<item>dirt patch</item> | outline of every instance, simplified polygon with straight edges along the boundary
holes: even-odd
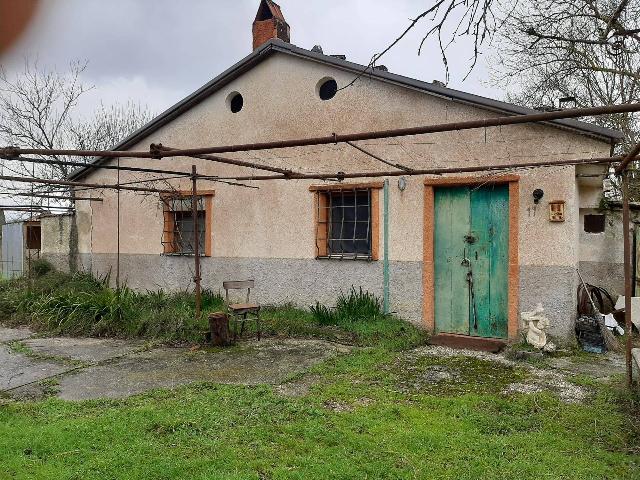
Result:
[[[612,352],[602,355],[595,354],[589,355],[583,355],[572,357],[562,357],[549,359],[549,363],[552,368],[570,375],[583,375],[588,376],[597,380],[608,381],[613,377],[625,374],[625,362],[623,354]]]
[[[320,382],[321,376],[314,374],[310,374],[302,376],[303,377],[277,386],[275,390],[278,393],[284,396],[294,398],[299,397],[303,397],[309,394],[312,387]]]
[[[469,393],[481,393],[499,391],[515,380],[523,380],[526,376],[526,371],[516,364],[508,361],[499,356],[474,351],[458,350],[440,346],[425,346],[399,355],[394,363],[386,367],[393,375],[396,388],[400,391],[406,393],[425,393],[433,395],[453,395]]]
[[[587,375],[595,369],[593,364],[602,360],[597,358],[590,363],[581,364],[562,359],[556,363],[552,362],[548,368],[540,368],[525,362],[519,362],[505,358],[504,354],[495,354],[465,350],[458,350],[441,346],[427,346],[415,349],[400,356],[393,369],[397,372],[398,384],[402,391],[449,395],[459,393],[501,392],[505,394],[531,394],[545,392],[555,393],[562,401],[569,403],[581,402],[590,395],[589,389],[571,382],[571,376],[583,374]],[[567,363],[573,367],[562,370],[558,367]],[[612,373],[609,367],[600,367],[602,372]]]

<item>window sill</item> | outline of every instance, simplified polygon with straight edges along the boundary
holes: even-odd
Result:
[[[196,256],[192,253],[163,253],[160,255],[164,256],[171,257],[194,257]],[[203,257],[210,257],[210,255],[202,254],[197,255],[202,258]]]
[[[318,260],[329,260],[352,261],[377,261],[370,255],[330,255],[326,256],[316,256],[315,258]]]

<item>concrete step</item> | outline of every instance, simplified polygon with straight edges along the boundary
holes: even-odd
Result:
[[[506,345],[506,341],[500,339],[476,337],[464,335],[440,333],[430,338],[429,344],[436,345],[445,346],[458,349],[464,349],[489,352],[492,353],[499,353]]]

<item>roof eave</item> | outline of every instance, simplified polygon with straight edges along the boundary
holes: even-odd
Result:
[[[334,57],[306,50],[278,39],[272,39],[198,89],[157,116],[152,120],[117,144],[110,150],[126,150],[139,142],[144,138],[171,121],[238,77],[275,52],[279,52],[297,56],[328,65],[342,70],[360,73],[365,77],[372,78],[458,102],[485,109],[493,112],[520,115],[536,113],[536,110],[460,91],[380,70],[369,69],[363,74],[364,66]],[[624,138],[622,132],[571,119],[562,119],[543,123],[548,125],[573,131],[609,142],[617,142]],[[81,167],[69,175],[69,179],[74,180],[82,176],[90,169],[86,167]],[[92,158],[90,165],[104,161],[103,157]]]

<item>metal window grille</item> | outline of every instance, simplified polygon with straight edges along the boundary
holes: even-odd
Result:
[[[165,218],[164,224],[163,239],[164,253],[172,255],[193,255],[195,250],[194,245],[194,221],[192,209],[192,200],[191,196],[179,196],[173,197],[163,198]],[[205,200],[203,196],[197,196],[198,224],[198,243],[200,255],[205,255],[206,221],[206,213]]]
[[[318,258],[361,259],[371,260],[372,256],[371,201],[371,189],[353,189],[318,192],[317,198],[316,253]]]

